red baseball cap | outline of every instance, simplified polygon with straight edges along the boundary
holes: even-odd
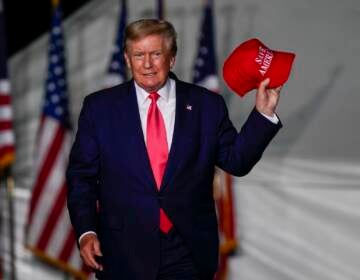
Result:
[[[284,84],[288,80],[295,55],[294,53],[272,50],[267,47],[258,39],[254,38],[246,41],[239,45],[229,56],[225,61],[223,67],[223,77],[229,87],[235,92],[242,97],[251,90],[258,88],[260,82],[269,77],[270,81],[268,88],[275,88]]]

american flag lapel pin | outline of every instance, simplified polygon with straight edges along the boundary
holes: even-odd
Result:
[[[192,105],[187,104],[186,107],[187,110],[190,111],[192,110]]]

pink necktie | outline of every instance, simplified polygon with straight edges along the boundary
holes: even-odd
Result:
[[[149,94],[151,102],[147,118],[147,128],[146,135],[147,150],[151,166],[158,190],[161,189],[160,188],[168,158],[168,146],[166,134],[166,130],[163,118],[159,109],[156,103],[159,97],[159,93],[153,92]],[[167,233],[172,228],[172,224],[162,208],[160,208],[160,228],[162,232]]]

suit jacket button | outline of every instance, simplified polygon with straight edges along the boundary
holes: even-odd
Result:
[[[162,207],[164,197],[163,196],[163,195],[158,194],[157,198],[158,200],[158,204],[159,202],[160,207]]]

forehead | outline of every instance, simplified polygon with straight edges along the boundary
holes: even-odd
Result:
[[[127,42],[127,46],[130,51],[133,50],[133,51],[138,50],[147,50],[164,49],[168,48],[168,40],[164,36],[156,34],[151,34],[153,35],[147,35],[143,37],[136,40],[130,40]]]

